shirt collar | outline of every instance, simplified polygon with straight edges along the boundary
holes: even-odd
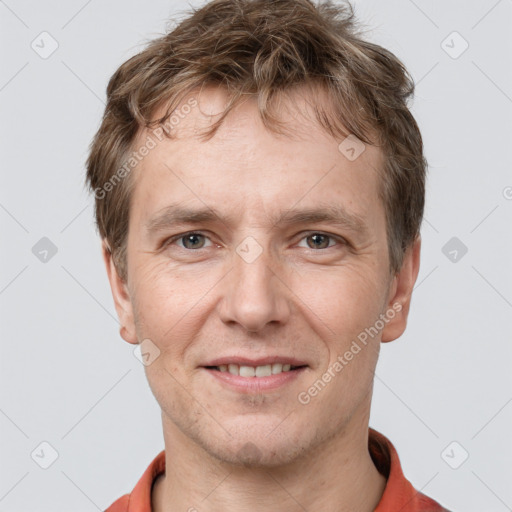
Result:
[[[370,427],[369,432],[369,452],[375,465],[380,473],[386,477],[387,483],[383,494],[375,512],[449,512],[436,502],[415,489],[405,477],[403,473],[397,451],[391,442],[382,434]],[[165,472],[165,451],[163,450],[152,461],[138,482],[130,495],[125,495],[110,506],[105,512],[151,512],[151,500],[152,486],[157,477]]]

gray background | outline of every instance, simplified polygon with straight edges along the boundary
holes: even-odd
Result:
[[[92,511],[105,509],[114,499],[131,490],[153,457],[163,448],[159,409],[131,346],[120,339],[114,307],[100,255],[100,242],[93,225],[92,200],[82,188],[87,147],[100,122],[107,81],[119,64],[138,51],[144,42],[165,30],[167,18],[188,6],[182,1],[74,0],[70,1],[0,0],[2,63],[0,67],[1,149],[0,221],[2,242],[0,288],[2,351],[0,382],[0,511]],[[400,340],[383,346],[376,376],[371,425],[389,437],[397,448],[405,474],[416,487],[454,511],[485,512],[512,510],[511,465],[512,394],[510,321],[512,310],[512,175],[511,171],[512,91],[512,1],[356,0],[356,13],[368,28],[368,38],[394,51],[404,61],[418,84],[413,109],[423,133],[430,167],[421,266],[407,332]],[[47,470],[39,467],[52,461],[46,441],[59,455]],[[57,247],[57,254],[45,253],[45,236]],[[53,38],[59,46],[46,60],[39,53],[50,51]]]

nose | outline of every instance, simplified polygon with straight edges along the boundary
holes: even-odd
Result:
[[[283,279],[282,273],[274,271],[271,267],[269,259],[265,251],[254,260],[250,262],[235,254],[233,268],[224,281],[223,295],[220,307],[220,315],[223,323],[237,323],[249,332],[260,332],[269,324],[286,323],[290,314],[290,292]]]

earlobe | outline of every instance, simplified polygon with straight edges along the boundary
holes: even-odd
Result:
[[[123,339],[129,343],[138,344],[135,327],[132,303],[127,285],[121,278],[116,267],[107,240],[102,240],[102,255],[106,269],[114,302],[120,325],[120,334]]]
[[[419,235],[413,244],[406,251],[401,269],[395,276],[392,281],[385,315],[389,319],[382,332],[381,342],[389,342],[394,340],[401,336],[405,330],[412,296],[412,292],[418,275],[420,263],[421,239]]]

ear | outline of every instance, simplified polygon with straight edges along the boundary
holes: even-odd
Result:
[[[136,344],[138,343],[136,332],[132,305],[127,285],[120,277],[114,263],[111,251],[106,240],[102,240],[102,254],[106,269],[117,313],[120,323],[120,334],[123,339],[129,343]]]
[[[386,324],[382,331],[381,342],[389,342],[394,340],[401,336],[405,330],[409,311],[412,293],[418,275],[420,264],[421,239],[419,235],[413,244],[406,251],[401,269],[393,278],[391,283],[387,306],[387,315],[390,319]],[[391,310],[395,313],[391,318]]]

